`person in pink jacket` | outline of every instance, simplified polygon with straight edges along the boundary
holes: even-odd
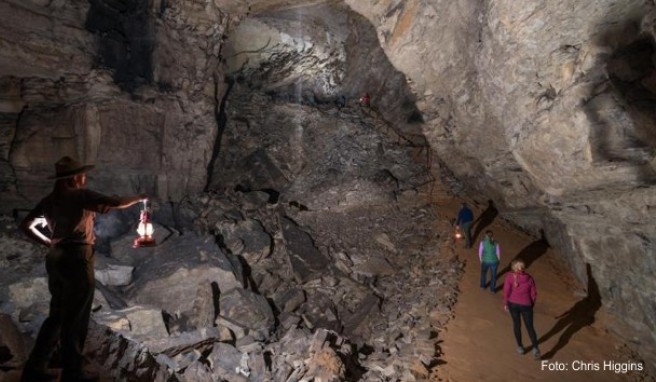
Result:
[[[509,312],[512,318],[514,333],[517,345],[517,351],[520,355],[525,353],[521,337],[521,325],[520,316],[523,317],[524,323],[532,344],[532,351],[534,359],[539,360],[541,356],[538,346],[537,336],[533,324],[533,307],[536,301],[537,295],[537,291],[535,281],[529,274],[525,273],[525,265],[523,261],[519,260],[514,260],[511,265],[512,273],[506,276],[503,289],[504,295],[504,309]]]

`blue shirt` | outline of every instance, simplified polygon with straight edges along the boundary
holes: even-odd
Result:
[[[474,220],[474,216],[472,210],[467,207],[462,207],[459,212],[457,217],[456,224],[457,225],[463,224],[464,223],[471,222]]]

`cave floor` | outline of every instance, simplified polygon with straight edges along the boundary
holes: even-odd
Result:
[[[503,308],[503,274],[497,279],[497,290],[495,294],[479,288],[480,268],[477,251],[477,241],[473,249],[464,249],[461,243],[457,243],[456,252],[460,259],[465,261],[465,272],[460,283],[460,292],[453,319],[448,323],[444,332],[440,333],[441,363],[435,370],[435,380],[454,382],[474,381],[650,381],[654,378],[642,372],[616,373],[611,370],[604,370],[604,361],[627,362],[638,362],[639,358],[631,352],[621,339],[605,329],[611,319],[601,310],[591,312],[585,310],[585,286],[576,281],[560,260],[554,249],[543,246],[534,238],[519,232],[497,218],[488,228],[492,230],[500,244],[502,252],[499,274],[518,253],[533,260],[530,264],[527,260],[527,272],[533,276],[537,284],[538,296],[534,312],[534,323],[543,360],[534,360],[530,351],[520,356],[516,351],[511,318]],[[441,210],[455,217],[459,203],[446,199],[438,200]],[[599,366],[599,371],[572,370],[580,365],[579,361],[588,364],[593,363]],[[522,339],[526,350],[531,343],[523,326]],[[594,321],[591,326],[585,324],[586,317],[594,313]],[[557,371],[548,369],[556,365],[569,369]],[[582,314],[563,314],[576,306],[574,312]]]

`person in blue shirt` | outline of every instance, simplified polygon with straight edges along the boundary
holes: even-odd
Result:
[[[462,203],[461,208],[458,214],[456,221],[456,226],[460,228],[465,238],[465,248],[472,248],[472,239],[471,230],[472,224],[474,220],[474,215],[471,209],[468,208],[467,203]]]

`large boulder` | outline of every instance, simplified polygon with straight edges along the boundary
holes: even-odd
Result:
[[[261,223],[254,219],[248,219],[237,222],[227,221],[222,221],[216,224],[216,228],[222,239],[223,243],[232,254],[241,255],[250,264],[254,264],[262,258],[266,257],[271,253],[272,245],[272,241],[271,237],[264,229]]]
[[[139,261],[135,268],[133,285],[127,291],[128,300],[133,303],[155,306],[181,322],[186,322],[187,329],[199,328],[212,325],[215,318],[219,295],[229,290],[243,287],[243,272],[237,259],[222,252],[217,245],[214,238],[210,236],[198,236],[190,233],[182,236],[177,236],[154,248]]]
[[[106,286],[126,286],[132,282],[132,273],[134,269],[133,266],[121,264],[111,259],[97,253],[95,261],[95,276],[96,280]]]
[[[275,319],[273,312],[266,298],[249,290],[239,288],[235,288],[221,295],[219,302],[220,315],[249,329],[249,332],[257,333],[261,336],[268,337],[270,332],[274,329]]]

